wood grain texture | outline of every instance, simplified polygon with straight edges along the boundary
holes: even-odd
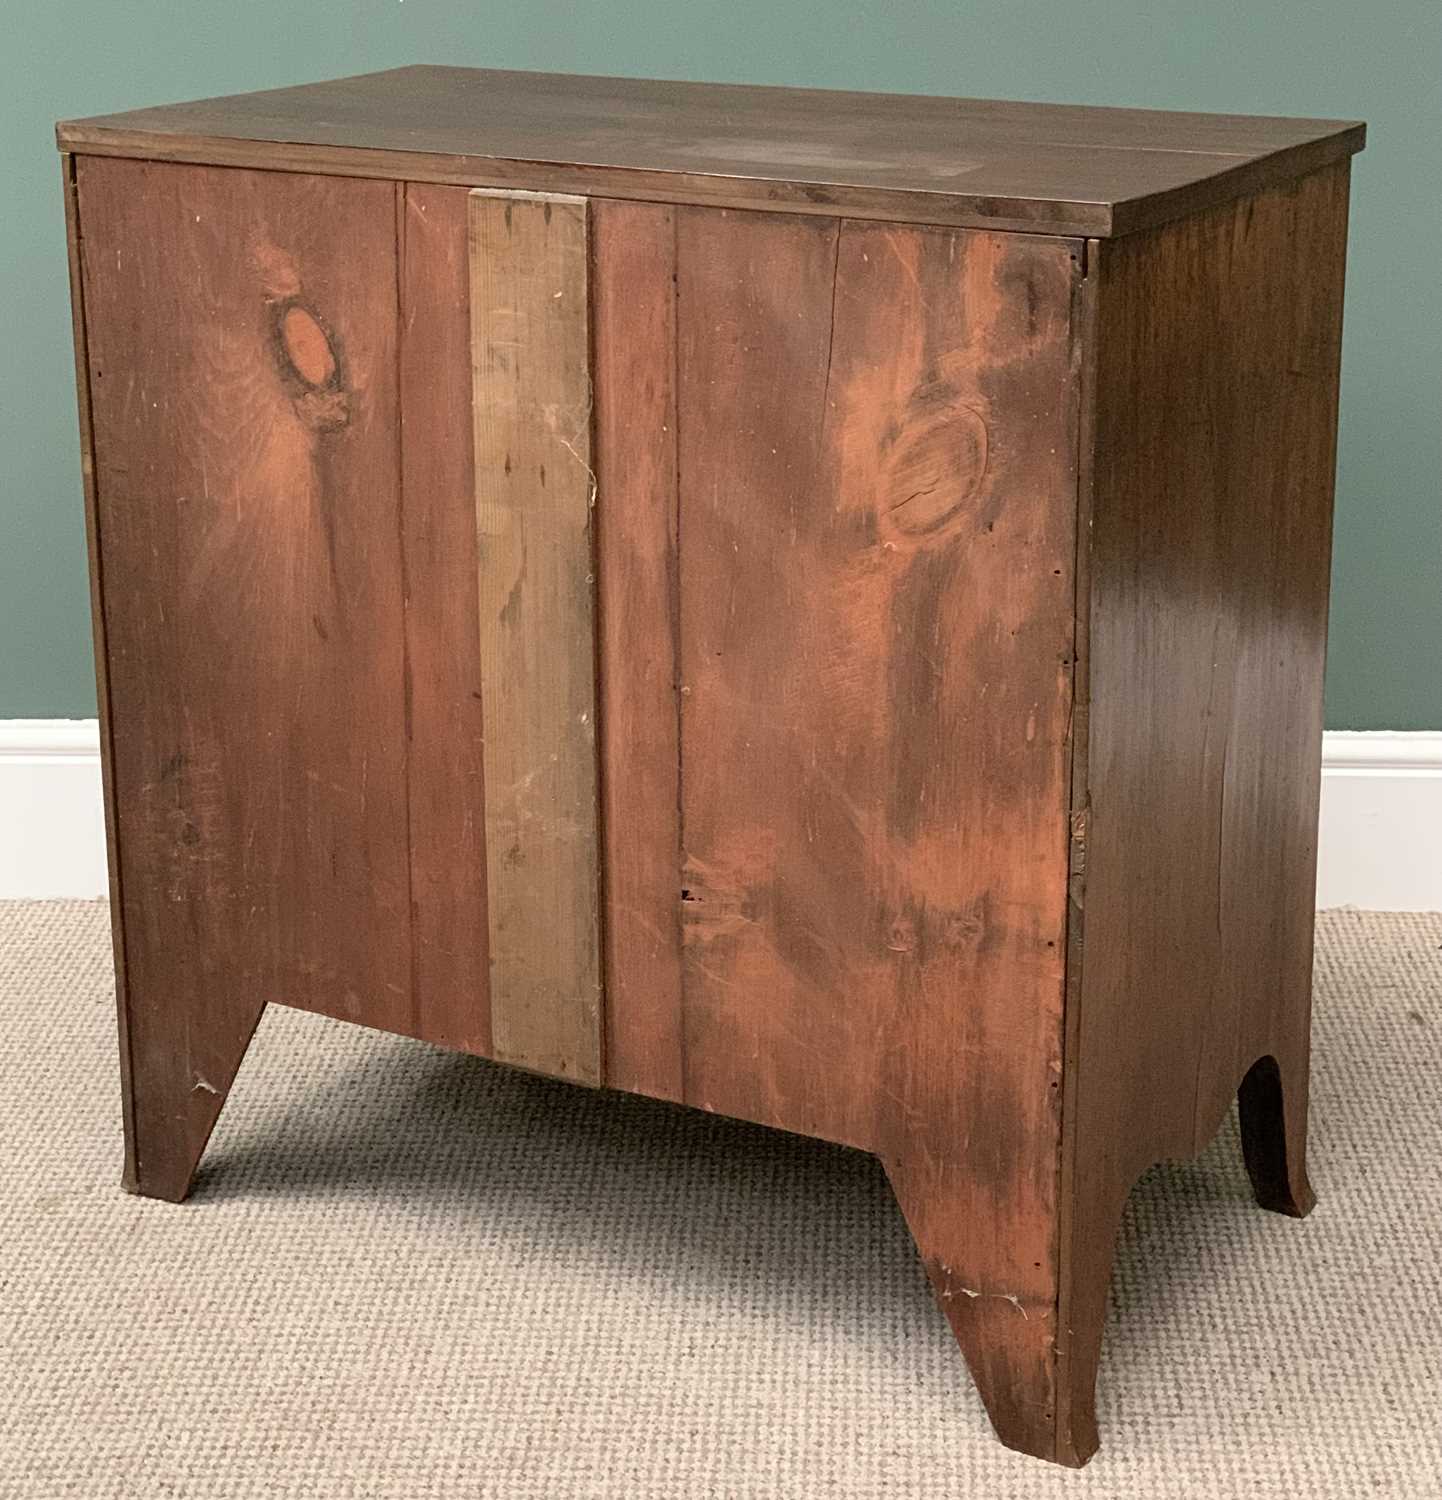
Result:
[[[476,191],[468,202],[476,512],[479,553],[479,636],[485,734],[487,886],[490,939],[492,1044],[499,1059],[582,1082],[601,1082],[599,853],[596,748],[596,664],[587,209],[585,199]]]
[[[418,1029],[411,998],[396,393],[396,191],[394,186],[87,158],[77,163],[94,437],[96,514],[101,541],[114,812],[126,964],[123,1005],[130,1043],[135,1185],[158,1196],[181,1197],[262,1007],[270,999],[409,1032]],[[287,353],[282,320],[298,308],[322,331],[332,365],[315,384]]]
[[[421,66],[314,84],[61,123],[57,138],[66,149],[277,168],[843,216],[1104,236],[1134,231],[1303,173],[1362,149],[1365,131],[1357,122],[1209,115],[979,100]]]
[[[687,210],[678,217],[679,417],[685,1080],[687,1103],[871,1149],[883,1158],[926,1264],[1000,1431],[1015,1446],[1037,1448],[1053,1398],[1068,749],[1072,659],[1076,401],[1069,316],[1077,259],[1063,241]]]
[[[475,623],[478,609],[474,471],[470,435],[472,418],[466,189],[411,184],[405,187],[399,256],[403,315],[400,425],[407,673],[406,716],[412,896],[413,982],[426,1039],[488,1056],[491,1049],[480,645]]]
[[[76,160],[68,154],[61,154],[61,176],[67,239],[68,281],[72,315],[73,344],[98,717],[114,971],[115,976],[124,1145],[123,1185],[134,1191],[138,1186],[138,1138],[135,1124],[121,866],[117,834],[114,767],[104,601],[104,569],[94,481],[94,445],[88,361],[81,225]]]
[[[605,1069],[609,1086],[678,1101],[684,1094],[684,1036],[681,1012],[681,952],[677,572],[675,214],[669,206],[601,201],[592,204],[598,556],[605,926]]]
[[[1074,1041],[1069,1045],[1063,1192],[1072,1212],[1062,1245],[1063,1322],[1074,1335],[1065,1353],[1058,1457],[1078,1461],[1096,1445],[1093,1388],[1113,1249],[1124,1200],[1140,1172],[1158,1158],[1194,1156],[1212,1137],[1240,1084],[1247,1160],[1263,1204],[1299,1215],[1311,1206],[1305,1150],[1314,881],[1348,172],[1345,163],[1233,207],[1114,245],[1092,246],[1097,351],[1090,400],[1096,457],[1087,501],[1089,664],[1079,689],[1089,728],[1074,797],[1084,848]]]
[[[941,1302],[1006,1443],[1072,1465],[1096,1448],[1094,1390],[1115,1234],[1131,1183],[1156,1158],[1195,1155],[1238,1093],[1247,1170],[1265,1207],[1303,1214],[1312,905],[1348,168],[1360,134],[1322,122],[1252,122],[730,89],[418,70],[75,127],[106,151],[253,153],[266,172],[94,157],[67,164],[66,188],[112,876],[129,1187],[181,1198],[264,1004],[273,1000],[858,1146],[882,1158]],[[353,180],[411,163],[706,199],[688,206]],[[1057,228],[1063,202],[1096,228],[1089,240],[847,218],[974,213]],[[964,192],[944,176],[964,129],[982,157]],[[1151,223],[1281,175],[1282,185],[1158,228]],[[1008,173],[1015,200],[972,199],[986,169]]]

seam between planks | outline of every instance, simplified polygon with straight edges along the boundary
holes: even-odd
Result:
[[[405,461],[406,372],[406,225],[409,197],[408,182],[397,181],[394,206],[395,228],[394,237],[395,331],[394,368],[396,419],[396,520],[401,592],[402,714],[406,841],[408,962],[411,1022],[415,1036],[425,1035],[422,1026],[415,892],[414,795],[412,756],[413,730],[413,689],[410,630],[412,581],[407,546],[406,466]]]
[[[1066,919],[1061,1050],[1060,1108],[1058,1123],[1056,1282],[1057,1291],[1054,1452],[1060,1462],[1065,1456],[1072,1416],[1071,1382],[1072,1342],[1070,1325],[1075,1166],[1075,1109],[1080,1073],[1080,1000],[1084,959],[1085,858],[1088,814],[1090,561],[1092,498],[1095,476],[1094,453],[1100,283],[1099,242],[1090,238],[1081,242],[1072,303],[1071,336],[1075,353],[1076,382],[1073,397],[1077,474],[1074,514],[1072,701],[1069,727],[1070,759],[1065,816]]]

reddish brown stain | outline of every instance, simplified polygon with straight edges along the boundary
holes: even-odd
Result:
[[[684,1097],[690,1103],[871,1149],[882,1158],[1000,1429],[1016,1445],[1051,1451],[1055,1392],[1058,1100],[1066,866],[1063,847],[1070,678],[1055,663],[1072,645],[1072,597],[1059,585],[1075,552],[1075,478],[1069,444],[1071,251],[1027,238],[819,223],[689,209],[676,216],[682,872]],[[1036,339],[1019,343],[1012,322],[1028,316],[996,291],[999,267],[1043,292]]]
[[[878,497],[883,531],[921,539],[938,533],[960,519],[981,486],[987,468],[989,441],[987,426],[978,410],[955,400],[941,410],[927,410],[920,420],[905,428],[887,457],[884,492]]]
[[[404,701],[406,654],[399,509],[395,193],[392,184],[198,166],[92,159],[79,176],[89,241],[83,263],[88,359],[128,379],[95,381],[96,493],[112,599],[137,599],[142,577],[164,610],[117,609],[106,641],[113,778],[126,965],[121,1004],[133,1065],[129,1075],[128,1180],[139,1192],[181,1198],[262,1007],[269,999],[448,1041],[457,1035],[414,1004]],[[330,385],[305,384],[318,370],[296,343],[296,369],[283,341],[283,317],[300,295],[299,267],[345,315],[346,349],[333,340]],[[345,412],[340,373],[353,371],[374,420],[327,426],[327,412]],[[433,742],[461,732],[422,720],[417,738]],[[439,777],[429,794],[453,810],[462,798]],[[452,586],[417,572],[417,590],[428,598]],[[183,526],[157,497],[187,495]],[[142,425],[126,391],[150,392]],[[407,482],[406,497],[433,489]],[[332,638],[322,650],[317,619]]]
[[[406,717],[415,1002],[428,1039],[490,1056],[489,956],[484,837],[483,723],[478,630],[478,565],[472,444],[452,437],[470,431],[471,405],[467,191],[461,188],[408,185],[404,192],[401,362],[403,549],[408,587],[404,619],[407,666]]]
[[[251,244],[250,263],[268,299],[281,300],[298,296],[300,289],[300,276],[293,255],[268,240],[258,239]]]

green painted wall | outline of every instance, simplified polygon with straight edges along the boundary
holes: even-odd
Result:
[[[136,0],[7,0],[0,67],[0,137],[6,145],[5,206],[0,221],[7,294],[0,392],[0,717],[89,716],[94,710],[59,184],[51,130],[55,118],[278,85],[419,61],[1194,109],[1367,118],[1372,142],[1355,167],[1327,722],[1335,728],[1442,728],[1442,308],[1436,263],[1442,219],[1442,10],[1434,0],[959,0],[622,0],[587,5],[565,0]]]

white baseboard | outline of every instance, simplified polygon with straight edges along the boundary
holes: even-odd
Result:
[[[1442,911],[1442,733],[1330,732],[1324,738],[1318,890],[1318,907],[1352,906],[1360,909]],[[97,897],[107,890],[97,724],[94,720],[0,720],[0,898]]]
[[[1330,732],[1324,736],[1317,901],[1322,908],[1349,906],[1367,910],[1442,911],[1442,732]]]
[[[91,898],[108,893],[108,882],[97,720],[0,719],[0,899],[66,897]]]

